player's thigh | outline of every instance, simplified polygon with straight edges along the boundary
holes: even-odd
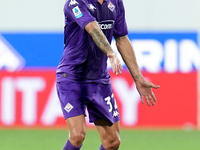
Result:
[[[86,124],[85,117],[84,115],[80,115],[78,116],[73,117],[66,119],[66,121],[68,126],[69,132],[71,136],[76,136],[81,134],[81,135],[85,136],[86,132]]]
[[[98,131],[102,142],[106,140],[106,141],[110,142],[108,141],[112,142],[116,140],[120,140],[119,131],[120,133],[120,122],[118,121],[113,124],[108,123],[106,120],[96,120],[98,121],[94,121],[96,122],[94,123]]]
[[[81,115],[84,115],[85,113],[85,108],[84,103],[82,97],[84,97],[84,93],[87,93],[82,90],[86,88],[81,84],[77,82],[67,81],[60,81],[62,82],[57,82],[57,85],[56,83],[58,97],[60,102],[62,111],[65,119],[70,118]]]
[[[117,104],[114,96],[111,84],[98,84],[95,89],[96,90],[94,94],[91,102],[87,104],[87,109],[89,114],[89,118],[90,122],[95,122],[98,120],[105,120],[109,123],[112,124],[120,120]]]

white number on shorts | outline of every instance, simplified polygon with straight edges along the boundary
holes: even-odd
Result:
[[[114,100],[115,105],[114,103],[114,106],[116,110],[118,108],[115,98]],[[111,97],[114,98],[114,94],[112,93]]]
[[[113,107],[110,100],[112,100],[110,99],[115,97],[114,96],[113,92],[111,96],[112,97],[109,96],[104,99],[104,100],[108,103],[106,104],[110,106],[109,111],[110,112],[112,112]],[[116,103],[114,105],[115,109],[119,108],[117,106],[116,100],[114,98],[114,103]]]
[[[105,98],[105,101],[108,103],[106,104],[110,106],[109,112],[112,112],[113,107],[112,106],[111,101],[110,103],[111,97],[109,96]]]

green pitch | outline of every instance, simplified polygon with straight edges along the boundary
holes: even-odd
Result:
[[[121,134],[120,132],[122,142],[119,150],[200,150],[200,131],[193,130],[189,131],[179,130],[121,130]],[[67,130],[41,130],[43,129],[37,130],[6,130],[0,129],[0,149],[3,150],[61,150],[68,136]],[[96,130],[88,130],[84,144],[81,150],[99,150],[100,143],[100,139]]]

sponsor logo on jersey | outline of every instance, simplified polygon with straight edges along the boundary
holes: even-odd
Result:
[[[69,103],[68,102],[64,109],[69,113],[74,107],[75,106],[73,106]]]
[[[69,6],[77,4],[80,4],[75,0],[71,0],[69,4]]]
[[[113,12],[115,8],[115,7],[111,2],[108,4],[108,8]]]
[[[77,6],[72,9],[72,10],[76,18],[79,18],[83,16],[81,11],[80,10],[78,6]]]
[[[113,20],[108,20],[104,21],[98,22],[98,24],[101,30],[108,30],[113,28],[114,22]]]

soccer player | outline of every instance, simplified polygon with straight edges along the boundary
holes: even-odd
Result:
[[[83,143],[86,133],[85,111],[87,107],[90,122],[94,123],[99,133],[102,143],[99,150],[117,150],[120,145],[120,138],[119,134],[120,126],[119,119],[120,121],[117,105],[113,93],[110,80],[110,76],[107,69],[107,58],[110,61],[113,72],[117,75],[121,74],[122,67],[118,58],[111,47],[110,43],[114,36],[118,50],[127,66],[136,84],[137,89],[140,94],[142,103],[144,103],[145,99],[148,105],[154,105],[156,101],[152,88],[159,88],[159,86],[145,80],[144,79],[137,64],[134,52],[128,37],[127,38],[128,31],[125,16],[125,12],[122,0],[67,0],[64,7],[65,20],[64,37],[64,43],[65,45],[63,55],[57,69],[56,75],[57,77],[57,91],[64,117],[67,123],[69,131],[69,137],[63,149],[64,150],[79,150]]]

